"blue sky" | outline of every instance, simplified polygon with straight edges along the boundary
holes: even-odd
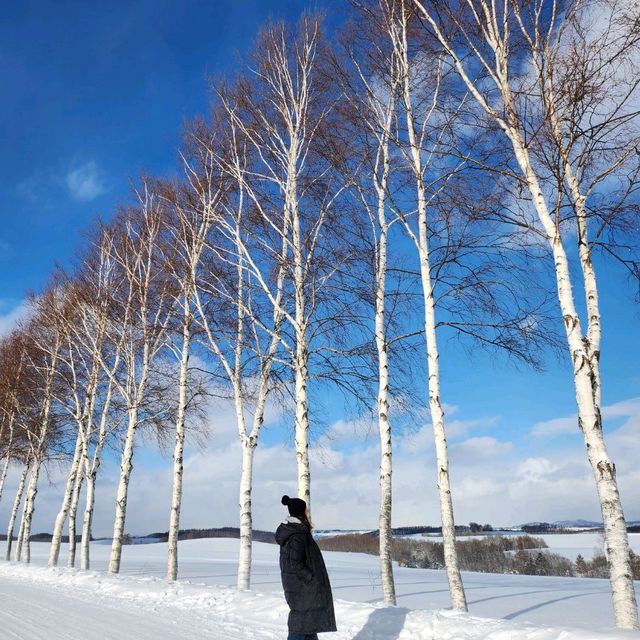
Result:
[[[0,18],[0,74],[4,96],[0,104],[0,330],[11,325],[27,290],[41,287],[56,260],[67,265],[96,215],[108,216],[127,193],[128,181],[143,169],[161,176],[173,171],[182,120],[206,109],[208,94],[206,77],[232,71],[240,54],[247,50],[260,25],[269,17],[293,19],[311,3],[289,0],[152,1],[99,3],[30,1],[7,4]],[[459,490],[468,492],[457,508],[459,520],[498,520],[503,508],[503,522],[560,517],[599,517],[584,465],[581,438],[562,421],[576,413],[567,356],[558,361],[549,358],[544,374],[518,367],[495,355],[467,353],[457,342],[442,340],[443,395],[452,423],[452,457],[460,459]],[[604,405],[609,406],[607,424],[622,458],[618,465],[628,517],[640,519],[636,464],[640,426],[640,382],[639,306],[633,302],[634,291],[618,266],[599,264],[604,333],[603,346]],[[375,435],[366,424],[350,422],[338,402],[325,397],[321,411],[334,439],[321,442],[316,460],[319,493],[334,494],[333,478],[341,478],[340,495],[352,489],[368,507],[352,513],[375,525]],[[399,445],[401,461],[416,472],[406,477],[425,484],[425,508],[398,495],[398,525],[437,520],[432,481],[427,473],[431,454],[420,421]],[[206,469],[225,467],[220,452],[237,457],[225,424],[213,433],[223,443],[214,454],[192,450],[191,465],[206,494]],[[565,470],[550,484],[533,485],[505,500],[497,487],[507,481],[500,473],[524,474],[525,480],[559,465]],[[286,454],[276,418],[265,436],[264,487],[287,488],[287,477],[274,478],[266,462]],[[234,523],[235,496],[215,517],[201,515],[195,487],[192,510],[185,506],[185,526]],[[333,505],[327,503],[318,513],[329,526],[356,526]],[[150,469],[163,465],[158,454],[146,453],[136,471],[141,488],[149,479]],[[164,508],[157,499],[158,513],[140,515],[139,527],[162,529]],[[332,21],[337,19],[338,0],[323,0]],[[473,481],[477,487],[493,482],[485,494],[473,494],[464,483]],[[361,474],[348,470],[359,461],[370,467]],[[425,456],[424,463],[409,450],[412,441]],[[537,503],[532,496],[546,491],[549,504]],[[268,511],[257,518],[257,526],[268,527]],[[532,501],[528,511],[515,504],[519,499]],[[221,407],[211,420],[227,415]],[[103,513],[106,533],[109,506]],[[57,485],[49,490],[52,497],[60,490]],[[485,457],[493,446],[496,458]]]
[[[270,17],[295,19],[301,8],[310,4],[288,0],[151,1],[95,3],[64,1],[29,0],[6,5],[0,18],[0,75],[3,80],[3,99],[0,105],[0,188],[2,192],[0,251],[3,298],[18,302],[27,288],[39,286],[54,260],[65,262],[79,242],[80,235],[97,213],[108,215],[127,189],[128,180],[144,169],[161,175],[174,170],[176,146],[182,120],[206,109],[208,93],[206,79],[232,68],[239,54],[246,52],[259,26]]]

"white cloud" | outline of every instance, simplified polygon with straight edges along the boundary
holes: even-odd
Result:
[[[535,424],[531,431],[532,435],[538,437],[553,436],[565,434],[573,434],[577,433],[578,427],[578,419],[576,414],[575,416],[560,418],[539,422]]]
[[[52,207],[63,198],[70,196],[75,200],[82,202],[88,202],[106,192],[105,172],[101,170],[96,162],[92,160],[83,163],[71,162],[70,168],[54,167],[43,169],[37,169],[29,176],[25,178],[17,184],[16,189],[17,194],[31,204],[40,207]]]
[[[575,413],[574,415],[536,423],[531,430],[532,435],[538,437],[552,437],[567,434],[578,434],[578,417]],[[606,421],[621,418],[630,417],[636,415],[640,415],[640,398],[633,398],[602,407],[601,414],[606,427]]]
[[[446,420],[446,425],[447,437],[450,439],[462,437],[466,435],[472,430],[476,430],[480,428],[491,428],[497,425],[499,419],[498,415],[484,418],[469,420],[453,419],[455,420]]]
[[[0,300],[0,337],[7,335],[16,327],[19,321],[27,317],[28,313],[28,306],[24,300],[17,304]]]
[[[46,192],[53,187],[58,187],[54,173],[50,170],[36,170],[32,175],[19,182],[16,186],[16,192],[29,203],[42,205],[47,203],[45,196]]]
[[[472,430],[478,430],[483,428],[488,429],[495,427],[499,420],[499,416],[493,416],[476,419],[462,419],[458,418],[450,419],[450,416],[457,414],[459,410],[458,406],[444,404],[446,434],[449,441],[457,440],[466,436]],[[425,452],[433,448],[433,440],[434,442],[433,429],[429,415],[424,419],[428,420],[417,430],[406,434],[399,442],[400,450]]]
[[[559,468],[547,458],[541,457],[537,457],[535,458],[528,458],[518,465],[517,470],[517,477],[522,479],[531,480],[539,480],[555,473]]]
[[[12,256],[14,252],[12,246],[6,241],[0,238],[0,260],[8,258]]]
[[[621,417],[631,417],[640,415],[640,397],[636,397],[628,400],[622,401],[603,407],[601,411],[604,420],[613,419]]]
[[[66,176],[66,184],[73,198],[80,201],[89,201],[94,199],[105,192],[105,185],[103,175],[94,161],[89,161],[82,165],[69,171]]]
[[[559,446],[542,439],[530,439],[523,448],[482,433],[452,443],[450,470],[456,518],[460,524],[478,520],[498,525],[577,518],[600,519],[595,486],[582,444],[576,441]],[[330,430],[335,439],[321,437],[311,443],[312,498],[314,523],[320,528],[377,528],[379,451],[375,429],[367,439],[359,431],[368,427],[365,420],[361,425],[341,419]],[[185,456],[182,527],[237,526],[241,454],[231,402],[219,401],[209,411],[211,432],[206,449],[198,449],[192,441]],[[417,434],[398,433],[394,441],[393,525],[438,524],[439,516],[436,469],[430,425],[425,425]],[[148,449],[136,451],[126,530],[135,533],[167,530],[171,484],[171,458]],[[284,514],[279,501],[282,493],[296,493],[296,464],[292,443],[287,437],[266,447],[264,440],[256,450],[254,473],[254,527],[272,531]],[[619,483],[627,518],[640,519],[640,469],[637,464],[640,435],[640,400],[633,398],[606,408],[609,415],[625,415],[626,421],[607,435],[608,448],[617,467]],[[113,458],[106,460],[99,479],[95,521],[95,535],[111,535],[119,461]],[[51,530],[64,485],[64,472],[53,469],[51,475],[54,485],[48,485],[45,476],[38,499],[34,532]],[[17,470],[12,473],[5,498],[0,505],[0,522],[5,520],[17,479]],[[287,419],[273,406],[264,432]]]
[[[495,438],[488,436],[483,436],[479,437],[474,437],[455,445],[451,449],[451,453],[452,463],[456,463],[467,466],[473,466],[489,459],[501,456],[505,456],[511,452],[513,446],[511,442],[500,442]]]

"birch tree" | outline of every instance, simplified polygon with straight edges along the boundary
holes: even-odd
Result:
[[[231,388],[242,455],[239,504],[240,514],[240,544],[237,588],[249,590],[251,573],[253,464],[266,409],[267,398],[272,388],[271,372],[280,339],[285,269],[288,245],[281,240],[281,251],[271,250],[267,242],[251,243],[246,220],[248,206],[263,207],[265,203],[252,187],[246,163],[246,145],[233,117],[211,127],[194,127],[191,133],[190,156],[184,156],[185,168],[192,203],[189,215],[200,221],[202,243],[199,256],[204,250],[206,259],[194,265],[194,300],[198,321],[206,337],[206,345],[216,360]],[[258,261],[267,272],[272,266],[275,274],[274,299],[270,320],[263,304],[258,311],[257,299],[264,296],[264,291],[253,286],[245,255],[255,261],[260,244],[263,259]],[[222,99],[228,114],[234,114],[228,94]]]
[[[169,347],[178,362],[178,395],[175,413],[175,440],[173,458],[173,476],[168,539],[167,580],[176,580],[178,575],[178,545],[183,479],[183,462],[185,443],[187,413],[193,401],[195,392],[193,382],[190,378],[189,363],[193,339],[197,337],[195,312],[198,280],[201,262],[207,246],[207,238],[223,192],[223,184],[216,176],[206,172],[212,168],[211,163],[199,163],[199,168],[204,169],[205,173],[198,173],[192,167],[187,157],[183,155],[186,178],[186,185],[158,185],[159,195],[165,204],[168,245],[165,267],[172,280],[169,290],[173,298],[177,321],[174,333],[178,336],[177,345],[169,341]],[[197,151],[203,152],[205,159],[209,157],[207,150],[197,146]]]
[[[129,483],[133,467],[133,456],[137,430],[141,420],[153,361],[163,347],[170,314],[165,275],[159,267],[160,262],[158,238],[162,223],[157,201],[144,185],[137,195],[139,206],[124,213],[118,221],[122,226],[121,232],[114,245],[114,259],[122,278],[122,291],[117,293],[109,320],[110,341],[118,345],[121,354],[123,371],[121,376],[114,374],[108,362],[102,361],[102,369],[109,377],[127,407],[127,426],[120,466],[120,474],[117,492],[113,537],[109,566],[109,573],[119,573],[127,506]]]
[[[353,25],[345,33],[336,67],[350,111],[341,108],[340,116],[353,125],[346,132],[354,161],[344,167],[345,181],[351,185],[366,214],[363,225],[367,225],[371,240],[365,243],[365,251],[373,256],[373,305],[374,326],[373,331],[377,360],[377,391],[376,406],[380,444],[380,480],[379,553],[384,602],[395,606],[396,600],[392,561],[392,431],[390,417],[390,390],[388,316],[387,303],[389,238],[391,227],[401,219],[388,213],[389,179],[392,170],[390,153],[396,125],[396,103],[399,86],[398,64],[393,51],[386,43],[383,17],[375,8],[356,5],[359,10]],[[361,145],[356,145],[356,140],[361,140]]]
[[[1,500],[10,464],[19,458],[21,451],[21,443],[19,423],[19,403],[20,387],[23,383],[22,376],[25,363],[25,357],[24,346],[19,332],[14,332],[0,342],[0,374],[2,382],[0,388],[0,462],[4,460],[0,474],[0,500]]]
[[[431,83],[417,80],[419,61],[412,56],[409,30],[412,12],[408,4],[403,2],[383,4],[383,11],[387,16],[387,33],[398,61],[404,122],[403,135],[399,138],[407,140],[406,150],[401,146],[414,177],[417,206],[417,233],[405,222],[405,227],[418,252],[424,311],[424,334],[426,341],[428,377],[428,403],[435,443],[438,488],[445,562],[453,607],[462,611],[468,610],[455,547],[455,527],[443,404],[441,398],[439,363],[440,357],[436,332],[436,300],[432,278],[432,266],[430,253],[428,209],[432,195],[439,190],[438,183],[446,183],[446,174],[428,176],[438,143],[429,139],[430,128],[434,127],[440,96],[441,73],[437,66]],[[427,95],[419,95],[426,91]]]
[[[0,374],[2,378],[2,405],[1,409],[4,421],[8,421],[8,431],[0,442],[0,451],[4,457],[4,464],[2,472],[2,488],[10,463],[22,468],[7,527],[7,541],[5,555],[6,560],[10,561],[12,548],[15,524],[22,500],[31,462],[31,449],[29,441],[30,430],[28,421],[32,414],[28,409],[32,400],[29,390],[34,382],[27,364],[28,360],[27,348],[28,341],[22,331],[17,330],[2,340],[0,346]]]
[[[319,55],[323,45],[318,18],[304,16],[295,34],[282,24],[274,25],[263,31],[258,40],[250,77],[242,81],[242,98],[234,105],[226,105],[229,119],[257,160],[248,170],[253,182],[273,206],[257,208],[260,224],[276,237],[271,246],[278,252],[283,243],[287,245],[289,254],[286,265],[287,304],[277,302],[277,291],[267,281],[261,266],[243,250],[245,266],[271,303],[282,316],[283,328],[280,344],[287,351],[293,375],[293,395],[295,406],[295,441],[297,468],[298,494],[310,506],[309,431],[309,400],[310,358],[314,332],[311,328],[321,309],[323,290],[335,271],[335,265],[323,253],[331,244],[327,241],[328,223],[342,189],[332,180],[329,164],[321,148],[321,132],[327,129],[332,105],[331,89],[320,71]],[[291,340],[284,343],[285,326],[291,331]]]
[[[37,391],[39,397],[37,418],[34,430],[30,435],[32,460],[19,539],[16,552],[16,559],[21,561],[24,547],[24,561],[30,563],[30,536],[41,468],[45,460],[52,421],[52,405],[54,401],[54,386],[56,379],[59,358],[64,338],[64,332],[61,320],[63,299],[61,290],[53,284],[41,296],[31,298],[31,303],[35,309],[33,318],[29,321],[26,330],[33,345],[29,364],[34,371],[39,384]]]
[[[63,528],[69,517],[69,564],[74,567],[75,543],[75,515],[83,471],[81,464],[88,419],[88,413],[92,411],[95,394],[95,379],[101,365],[96,358],[88,359],[89,354],[84,354],[78,349],[79,345],[71,327],[77,319],[69,314],[60,320],[65,323],[63,343],[59,356],[62,384],[58,386],[56,396],[58,404],[68,413],[75,436],[75,444],[60,508],[54,524],[48,564],[53,567],[58,564]],[[75,298],[71,290],[73,285],[69,282],[65,292],[70,306],[74,306]]]
[[[603,519],[616,625],[626,628],[638,628],[639,623],[629,557],[628,536],[615,473],[615,466],[607,450],[602,429],[599,367],[601,334],[597,284],[585,206],[589,193],[589,167],[581,164],[588,156],[572,148],[577,128],[584,127],[587,137],[613,134],[617,117],[621,116],[627,125],[635,114],[624,107],[636,90],[637,74],[621,92],[605,83],[615,75],[600,76],[598,90],[620,107],[603,114],[592,108],[588,126],[578,117],[579,127],[570,127],[562,114],[563,95],[571,98],[563,104],[578,107],[593,103],[593,91],[584,92],[590,80],[612,71],[637,42],[637,20],[630,19],[633,9],[617,3],[570,2],[561,9],[553,0],[524,3],[512,0],[499,4],[469,0],[454,8],[413,0],[421,18],[465,86],[485,114],[505,135],[520,173],[518,181],[529,195],[538,223],[554,263],[558,301],[566,335],[566,344],[572,365],[579,426],[596,483]],[[543,124],[549,133],[554,155],[558,157],[555,190],[537,159],[530,140],[541,141],[534,128]],[[572,272],[566,244],[570,239],[567,225],[562,225],[563,198],[565,185],[576,227],[581,277]],[[595,28],[588,13],[599,8],[611,9],[609,27],[604,29],[599,48],[590,49],[579,44],[583,35]],[[575,38],[568,46],[570,59],[574,44],[581,55],[572,57],[572,77],[581,79],[579,85],[560,85],[565,43]],[[602,178],[624,165],[634,154],[635,144],[611,153]],[[586,300],[585,330],[576,305],[574,290],[576,283],[583,288]],[[570,95],[572,89],[581,86],[588,102]],[[594,186],[599,183],[597,171]]]
[[[10,562],[15,525],[22,500],[31,462],[30,453],[28,453],[26,459],[23,464],[22,470],[16,492],[7,528],[5,560]]]
[[[116,232],[112,226],[101,225],[83,258],[77,277],[78,283],[76,290],[77,321],[73,326],[76,340],[90,357],[95,379],[89,389],[91,398],[87,408],[81,458],[82,472],[86,480],[85,506],[83,510],[81,544],[81,569],[90,569],[90,545],[95,498],[96,483],[102,459],[103,450],[110,434],[114,432],[119,423],[112,411],[114,387],[114,381],[119,374],[122,350],[122,334],[110,331],[113,309],[117,308],[112,297],[118,290],[118,270],[115,255]],[[99,368],[95,370],[96,362]]]

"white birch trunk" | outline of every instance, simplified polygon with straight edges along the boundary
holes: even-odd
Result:
[[[620,627],[636,629],[640,628],[632,570],[630,562],[628,534],[616,479],[615,465],[608,454],[602,429],[600,360],[601,320],[596,272],[591,257],[591,249],[588,236],[586,202],[568,159],[565,164],[566,176],[576,211],[578,249],[584,284],[587,316],[587,337],[583,340],[589,361],[590,388],[593,399],[595,419],[586,430],[582,424],[585,445],[597,485],[605,534],[605,551],[609,566],[616,623]]]
[[[59,338],[54,347],[53,353],[47,374],[47,379],[44,391],[44,397],[40,430],[37,449],[34,458],[32,472],[27,491],[23,521],[24,525],[22,539],[25,551],[25,562],[30,563],[30,540],[32,519],[35,509],[35,502],[37,494],[40,470],[46,448],[46,440],[48,432],[52,395],[51,391],[57,363],[60,345]],[[19,549],[22,551],[22,544]]]
[[[136,405],[128,409],[129,416],[127,433],[123,453],[121,459],[119,483],[117,493],[113,537],[108,571],[111,573],[119,573],[122,551],[122,543],[124,532],[128,493],[128,488],[130,477],[133,467],[133,457],[135,436],[137,428],[137,417],[138,411]]]
[[[7,453],[7,457],[4,463],[2,471],[0,477],[0,501],[1,501],[3,493],[9,466],[10,462],[10,457]]]
[[[95,489],[97,473],[97,467],[93,467],[87,477],[86,489],[85,508],[83,516],[83,521],[81,543],[81,569],[86,570],[90,570],[90,545],[92,522],[95,499]]]
[[[36,497],[38,492],[38,485],[41,466],[41,456],[34,461],[33,469],[27,491],[24,516],[23,521],[22,544],[20,548],[21,556],[24,549],[24,561],[30,564],[30,545],[31,527],[35,506]]]
[[[101,462],[102,452],[107,439],[108,432],[107,428],[108,418],[113,392],[113,379],[109,376],[104,402],[102,407],[98,439],[90,467],[88,461],[88,439],[85,449],[85,474],[87,482],[81,541],[81,569],[90,570],[90,545],[92,526],[92,521],[95,502],[95,486]],[[120,352],[118,351],[113,369],[114,373],[117,369],[120,358]]]
[[[599,415],[601,405],[600,353],[601,333],[601,320],[596,273],[591,256],[591,250],[588,235],[586,208],[586,198],[581,192],[578,182],[568,161],[566,167],[567,178],[574,203],[576,213],[578,248],[581,267],[583,276],[587,315],[587,346],[589,357],[592,382],[592,391],[595,404]]]
[[[512,130],[507,133],[512,142],[516,158],[525,177],[538,215],[548,236],[554,259],[558,297],[566,332],[568,349],[572,363],[579,426],[582,432],[588,458],[594,477],[600,502],[605,536],[605,550],[609,566],[615,622],[618,627],[635,629],[640,628],[629,550],[628,535],[616,478],[615,465],[609,456],[603,436],[600,409],[596,401],[600,396],[599,369],[599,350],[592,354],[588,347],[588,338],[584,340],[579,317],[575,307],[568,260],[561,238],[555,227],[523,141],[518,132]],[[585,290],[590,311],[597,314],[597,326],[594,330],[599,337],[599,314],[597,310],[597,291],[594,271],[586,267]],[[594,376],[594,362],[597,368]]]
[[[75,561],[77,544],[76,539],[77,528],[76,523],[77,511],[84,478],[84,474],[83,469],[79,469],[76,478],[69,510],[69,521],[68,532],[69,536],[68,559],[67,566],[71,568],[75,567]]]
[[[379,524],[379,550],[383,595],[385,603],[396,606],[396,599],[392,561],[392,533],[391,529],[392,501],[392,434],[389,419],[389,402],[388,357],[384,321],[384,275],[378,274],[378,289],[376,293],[376,343],[378,351],[378,373],[379,381],[377,402],[380,442],[380,501]],[[381,236],[381,254],[383,241]]]
[[[467,73],[461,61],[431,15],[419,0],[414,0],[421,13],[433,29],[437,38],[454,61],[456,69],[472,95],[502,129],[511,142],[517,162],[524,177],[538,217],[545,230],[554,259],[558,300],[563,318],[572,365],[579,424],[594,477],[600,502],[605,534],[605,545],[610,573],[615,624],[623,628],[639,629],[640,625],[630,562],[628,539],[625,520],[616,480],[615,466],[607,451],[603,435],[599,408],[600,400],[599,349],[600,325],[595,274],[591,264],[585,260],[585,246],[581,247],[581,234],[586,231],[586,226],[581,229],[580,206],[584,204],[569,183],[578,212],[579,249],[589,318],[587,337],[583,336],[580,319],[576,311],[567,256],[560,235],[548,208],[524,140],[517,126],[517,118],[507,72],[507,48],[501,40],[509,35],[497,32],[498,20],[490,20],[487,41],[494,50],[495,56],[494,82],[502,95],[507,116],[506,120],[489,105]],[[486,5],[485,11],[489,17],[492,11]],[[588,343],[591,338],[595,348],[590,349]]]
[[[177,579],[178,571],[178,543],[183,480],[183,465],[185,434],[185,417],[187,397],[187,381],[190,347],[191,331],[190,327],[191,323],[190,299],[188,295],[185,301],[185,310],[183,322],[183,334],[179,374],[179,394],[175,429],[176,435],[173,459],[173,482],[168,539],[167,580],[173,581]]]
[[[464,587],[459,568],[457,554],[455,547],[455,526],[449,472],[449,465],[444,416],[440,394],[439,355],[436,334],[435,300],[431,279],[428,235],[427,204],[425,198],[424,173],[425,169],[421,155],[420,143],[416,135],[416,122],[413,110],[410,83],[410,68],[406,27],[406,14],[403,6],[400,33],[395,35],[398,51],[403,68],[403,96],[405,105],[407,130],[413,171],[415,176],[418,205],[418,235],[417,242],[424,309],[424,327],[427,353],[429,405],[434,437],[437,471],[437,483],[441,516],[444,557],[453,608],[462,611],[468,611]],[[433,104],[438,97],[436,88]]]
[[[308,386],[308,349],[306,329],[306,307],[304,289],[303,257],[301,244],[299,212],[297,206],[295,180],[289,191],[292,215],[292,237],[294,268],[295,307],[296,352],[294,361],[295,377],[295,441],[297,468],[298,496],[306,502],[309,514],[311,514],[309,447]],[[292,176],[295,171],[295,167],[289,170]],[[295,148],[291,153],[295,156]]]
[[[296,405],[295,422],[295,441],[297,468],[298,496],[306,502],[310,515],[311,511],[310,478],[309,451],[308,391],[307,387],[308,381],[308,357],[306,341],[303,335],[298,338],[297,354],[295,360],[295,401]]]
[[[16,493],[7,528],[7,541],[5,558],[8,562],[11,557],[13,538],[15,523],[23,495],[27,477],[30,466],[30,462],[28,459],[24,465],[19,484]]]
[[[427,347],[429,405],[434,436],[437,470],[439,499],[441,516],[444,556],[453,607],[461,611],[467,611],[466,596],[458,564],[458,559],[455,547],[455,527],[449,470],[449,465],[444,418],[440,394],[439,355],[436,334],[435,304],[431,282],[427,234],[426,210],[420,217],[420,268],[423,291],[425,320],[424,324]],[[424,201],[418,206],[424,210]]]
[[[20,562],[22,559],[22,551],[24,543],[24,537],[26,518],[26,511],[27,507],[26,498],[25,499],[25,503],[23,507],[19,530],[17,537],[16,544],[15,556],[14,557],[15,561]]]
[[[85,507],[83,518],[81,544],[81,568],[84,570],[90,570],[90,545],[93,514],[95,502],[95,492],[96,482],[101,462],[102,451],[107,438],[107,418],[111,396],[111,385],[109,385],[102,416],[98,440],[91,465],[86,474],[86,486]]]
[[[380,179],[374,174],[374,180],[378,198],[377,209],[379,232],[377,242],[375,307],[375,340],[378,358],[378,392],[377,403],[380,443],[380,500],[379,523],[379,550],[381,577],[384,602],[395,607],[396,599],[392,559],[392,432],[389,416],[389,380],[388,347],[385,315],[388,238],[389,226],[386,219],[386,194],[389,170],[389,140],[391,120],[395,105],[393,94],[389,102],[382,141],[377,159],[382,161],[382,170]]]
[[[279,343],[282,317],[281,305],[284,291],[286,257],[288,250],[288,243],[285,224],[283,231],[280,266],[278,272],[275,298],[273,308],[273,329],[268,351],[261,363],[257,400],[250,435],[247,434],[243,409],[244,399],[241,383],[242,365],[242,350],[245,316],[243,299],[244,295],[244,274],[241,264],[238,271],[238,296],[240,304],[238,310],[236,359],[233,381],[238,428],[242,450],[242,463],[239,494],[240,526],[240,542],[237,585],[240,590],[249,590],[251,583],[252,555],[252,504],[253,468],[255,453],[259,440],[259,436],[264,420],[264,415],[269,389],[270,375],[274,357]],[[236,228],[236,239],[240,247],[239,228]]]
[[[239,502],[240,510],[240,543],[238,577],[237,585],[238,589],[245,590],[250,588],[252,556],[252,483],[254,452],[258,441],[252,436],[241,437],[242,449],[242,465]]]
[[[51,566],[57,566],[59,560],[59,556],[62,534],[69,510],[77,475],[79,470],[83,441],[83,437],[81,431],[81,426],[79,428],[72,462],[66,483],[60,510],[57,515],[53,532],[48,563]]]

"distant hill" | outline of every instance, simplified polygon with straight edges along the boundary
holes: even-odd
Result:
[[[603,528],[603,523],[601,522],[582,519],[577,519],[573,520],[561,520],[550,523],[546,522],[531,522],[520,525],[520,528],[527,533],[540,533],[576,529],[594,529],[599,530]],[[627,521],[627,530],[630,532],[640,532],[640,521]]]
[[[46,533],[37,533],[30,536],[30,541],[39,542],[50,542],[53,538],[52,534]],[[63,535],[61,539],[62,543],[69,543],[69,538],[67,535]],[[6,534],[0,534],[0,541],[6,541],[7,537]],[[76,541],[79,542],[81,541],[81,535],[76,535]],[[17,540],[17,536],[14,534],[12,540]],[[89,540],[94,541],[93,535]]]
[[[505,527],[494,527],[493,531],[497,533],[510,531],[530,533],[561,532],[573,529],[602,529],[602,522],[581,519],[561,520],[550,523],[533,521],[520,525]],[[184,540],[208,538],[239,538],[239,527],[220,527],[201,529],[185,529],[179,531],[179,540]],[[436,526],[407,526],[392,528],[392,536],[404,536],[424,534],[441,535],[441,528]],[[142,536],[125,535],[124,544],[150,544],[168,541],[168,532],[156,532]],[[378,531],[369,529],[355,530],[344,530],[340,529],[326,530],[318,529],[313,531],[316,537],[332,537],[344,535],[363,534],[378,535]],[[273,531],[253,530],[253,540],[258,542],[275,543]],[[33,541],[46,542],[51,541],[52,535],[48,533],[36,533],[29,538]],[[627,531],[634,533],[640,533],[640,520],[627,521]],[[470,528],[464,525],[456,525],[456,533],[462,534],[469,532]],[[111,538],[92,538],[91,541],[109,543]],[[6,541],[6,534],[0,534],[0,541]],[[68,536],[62,536],[62,543],[68,543]],[[80,541],[79,534],[76,541]]]
[[[591,521],[582,519],[578,519],[574,520],[567,520],[557,521],[552,523],[559,527],[566,528],[572,527],[589,528],[598,528],[602,527],[602,522]]]
[[[179,530],[178,540],[188,540],[208,538],[240,538],[239,528],[235,527],[222,527],[220,528],[194,529]],[[168,538],[168,531],[163,532],[157,532],[144,536],[129,537],[125,539],[125,544],[138,544],[167,542]],[[252,540],[259,542],[275,543],[274,533],[269,531],[253,530]]]

